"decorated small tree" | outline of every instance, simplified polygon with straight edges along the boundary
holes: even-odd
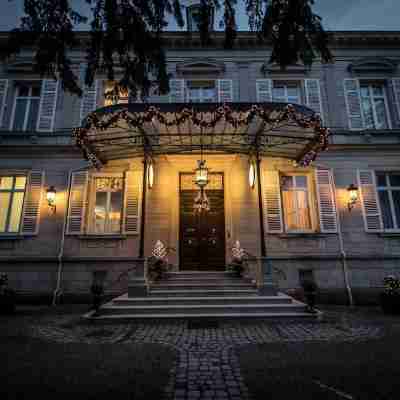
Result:
[[[400,314],[400,279],[392,275],[388,275],[383,279],[384,288],[380,295],[380,300],[381,306],[385,314]]]
[[[154,281],[159,280],[162,276],[163,272],[168,269],[168,256],[169,252],[172,248],[167,247],[158,239],[152,251],[152,255],[147,259],[148,267],[147,271],[149,280]]]
[[[244,249],[241,246],[239,240],[236,240],[235,244],[232,249],[232,262],[227,266],[227,270],[232,273],[239,277],[242,276],[244,269],[244,265],[246,253]]]

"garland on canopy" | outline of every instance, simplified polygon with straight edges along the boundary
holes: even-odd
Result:
[[[174,112],[174,119],[167,118],[163,112],[158,108],[154,106],[150,106],[146,111],[133,113],[126,109],[117,111],[105,117],[94,112],[88,116],[83,127],[75,128],[73,134],[76,140],[76,144],[83,150],[85,158],[97,167],[101,162],[92,150],[87,134],[90,130],[104,131],[111,127],[115,127],[119,120],[124,120],[131,128],[138,128],[143,126],[143,124],[155,121],[168,127],[184,125],[189,119],[193,125],[205,129],[214,128],[222,119],[235,128],[248,124],[256,117],[273,127],[277,127],[280,123],[294,121],[300,127],[306,129],[313,129],[315,133],[315,137],[307,147],[305,152],[300,159],[296,160],[297,165],[305,167],[312,163],[316,158],[318,153],[327,149],[328,143],[329,129],[322,127],[320,117],[316,115],[308,117],[296,111],[294,107],[290,104],[283,109],[275,113],[276,110],[266,109],[259,105],[252,105],[248,112],[238,113],[226,104],[218,107],[213,111],[207,112],[207,114],[213,114],[212,118],[204,118],[203,112],[194,110],[193,108],[185,107],[178,112]],[[274,112],[277,116],[271,116]]]

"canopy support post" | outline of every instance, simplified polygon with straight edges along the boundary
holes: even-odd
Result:
[[[260,235],[261,253],[261,257],[266,257],[267,255],[266,247],[265,242],[264,217],[263,207],[262,200],[262,196],[261,173],[261,167],[260,169],[261,159],[258,153],[257,155],[256,160],[257,179],[258,193],[259,218],[260,224]]]
[[[144,240],[145,228],[146,206],[147,183],[148,165],[147,156],[145,156],[143,162],[144,167],[143,168],[142,194],[141,216],[140,231],[139,257],[140,258],[144,258]]]

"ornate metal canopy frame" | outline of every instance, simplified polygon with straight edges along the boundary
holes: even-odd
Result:
[[[109,160],[143,156],[156,156],[162,154],[177,154],[194,153],[202,151],[209,153],[232,153],[287,158],[295,160],[299,165],[306,166],[314,160],[319,152],[327,148],[328,142],[329,130],[322,126],[319,116],[307,107],[282,103],[230,103],[226,104],[208,103],[173,104],[169,103],[150,104],[146,103],[131,103],[105,107],[92,112],[83,122],[82,126],[74,129],[74,136],[86,159],[98,168]]]

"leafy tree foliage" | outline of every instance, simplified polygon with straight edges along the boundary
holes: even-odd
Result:
[[[167,26],[167,21],[170,16],[174,17],[179,27],[184,27],[183,11],[185,0],[82,0],[90,5],[91,13],[90,18],[73,8],[71,0],[24,0],[24,15],[18,28],[11,31],[8,45],[2,49],[0,55],[4,58],[17,54],[25,47],[34,47],[34,67],[40,75],[57,77],[61,80],[64,90],[81,95],[78,76],[73,72],[70,50],[79,45],[76,30],[81,24],[90,22],[90,39],[86,50],[87,68],[85,78],[85,85],[92,85],[96,73],[100,72],[105,73],[108,79],[115,80],[118,75],[117,86],[129,90],[134,97],[139,92],[143,97],[147,96],[152,86],[161,94],[168,93],[169,87],[165,51],[162,34]],[[210,28],[213,9],[217,11],[223,9],[220,25],[225,29],[224,48],[232,48],[235,44],[237,30],[235,16],[239,7],[245,10],[248,16],[249,29],[257,33],[259,40],[272,41],[272,54],[269,61],[279,64],[283,69],[289,65],[301,62],[309,67],[319,56],[323,62],[331,62],[331,55],[327,45],[328,40],[321,23],[321,18],[313,13],[312,8],[315,0],[199,0],[200,7],[199,30],[200,39],[203,46],[210,44],[214,38]]]

